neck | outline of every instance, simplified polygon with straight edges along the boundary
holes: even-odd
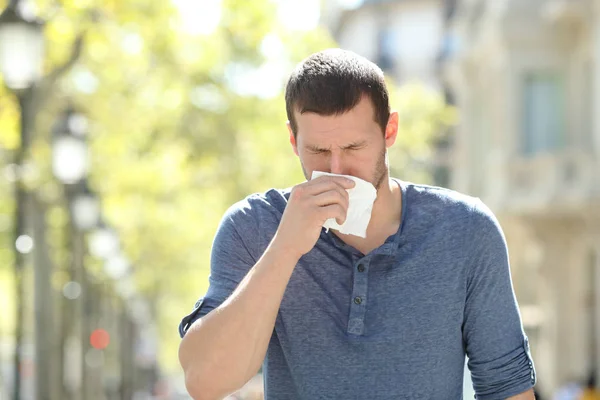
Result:
[[[365,239],[350,235],[342,234],[336,231],[333,233],[349,245],[353,246],[364,254],[368,254],[369,252],[383,244],[388,237],[395,234],[398,230],[400,225],[401,219],[402,198],[400,189],[396,182],[386,176],[377,191],[377,198],[374,203],[370,221],[367,230],[367,238]]]
[[[382,182],[377,192],[377,197],[374,203],[371,218],[368,229],[370,231],[371,229],[378,230],[385,230],[392,229],[399,226],[401,213],[401,191],[397,183],[393,180],[388,175]]]

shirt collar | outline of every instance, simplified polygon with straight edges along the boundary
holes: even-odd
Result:
[[[396,178],[391,178],[397,183],[401,190],[402,205],[400,225],[396,233],[390,236],[386,239],[385,243],[380,246],[368,254],[370,255],[377,255],[394,256],[400,246],[402,234],[404,228],[407,210],[407,206],[406,183]],[[353,247],[344,242],[331,231],[326,231],[323,227],[321,235],[327,238],[333,242],[335,246],[345,251],[362,256],[362,253]]]

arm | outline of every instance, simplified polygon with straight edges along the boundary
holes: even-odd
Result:
[[[230,209],[220,226],[214,241],[211,257],[211,273],[209,290],[194,312],[183,320],[180,333],[183,337],[179,351],[179,359],[185,373],[186,388],[194,399],[219,399],[240,388],[257,372],[264,359],[273,331],[279,307],[289,280],[299,258],[313,248],[320,235],[323,223],[330,218],[337,218],[340,223],[344,221],[348,205],[348,194],[345,189],[353,186],[354,182],[343,178],[323,177],[296,186],[292,192],[276,232],[268,247],[255,263],[255,257],[261,250],[255,245],[261,229],[251,210]]]
[[[479,400],[493,400],[517,395],[522,396],[535,385],[535,370],[529,347],[528,340],[523,330],[517,302],[511,281],[508,252],[503,233],[494,215],[481,201],[477,200],[472,209],[469,241],[472,247],[467,249],[470,263],[467,278],[467,289],[463,325],[463,336],[474,388]]]
[[[507,399],[508,400],[535,400],[533,389],[530,389],[530,390],[515,396],[513,396]]]
[[[180,362],[185,372],[186,387],[193,399],[220,399],[243,386],[258,370],[264,358],[284,291],[297,260],[284,252],[273,243],[228,299],[217,309],[196,321],[186,333],[181,343],[179,351]]]

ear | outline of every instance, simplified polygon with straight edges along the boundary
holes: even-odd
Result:
[[[395,142],[398,132],[399,120],[398,111],[392,110],[389,117],[385,132],[385,140],[387,148],[391,147]]]
[[[294,135],[289,119],[286,123],[288,129],[289,135],[289,140],[294,152],[297,156],[299,155],[297,147],[296,138]]]

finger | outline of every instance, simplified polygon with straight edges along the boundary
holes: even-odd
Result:
[[[329,175],[325,175],[318,178],[317,179],[328,181],[326,180],[332,181],[343,187],[345,189],[350,189],[354,187],[355,185],[355,181],[349,178],[342,176],[335,175],[333,176]]]
[[[322,207],[320,209],[320,213],[323,224],[327,219],[335,218],[338,224],[342,225],[345,222],[347,213],[340,204],[333,204],[328,206]]]
[[[316,195],[338,187],[344,190],[349,189],[353,187],[355,182],[346,178],[334,177],[320,177],[305,183],[306,194],[312,195]],[[322,178],[329,178],[327,179],[320,179]]]
[[[344,190],[338,187],[323,193],[314,196],[314,204],[320,207],[326,206],[334,204],[338,204],[342,205],[346,210],[349,205],[349,197],[348,193]]]

